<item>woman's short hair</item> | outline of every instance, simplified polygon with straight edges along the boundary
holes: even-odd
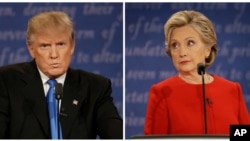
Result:
[[[205,62],[205,66],[208,67],[214,62],[217,52],[217,39],[213,24],[208,18],[201,13],[197,11],[189,10],[183,10],[185,11],[180,11],[173,14],[167,21],[164,26],[165,42],[166,52],[171,58],[171,54],[170,49],[168,46],[172,32],[175,28],[181,27],[187,25],[189,25],[193,27],[199,34],[203,42],[209,45],[211,45],[211,51],[208,57],[206,57]]]
[[[26,38],[26,44],[29,45],[34,41],[34,34],[39,33],[46,32],[46,30],[55,29],[62,32],[67,32],[71,34],[69,36],[71,43],[75,43],[74,30],[73,22],[72,21],[69,16],[65,13],[60,11],[51,11],[49,12],[43,12],[36,15],[29,20],[27,29]]]

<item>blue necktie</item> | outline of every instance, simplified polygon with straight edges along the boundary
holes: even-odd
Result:
[[[47,94],[47,100],[49,112],[50,122],[51,135],[51,139],[58,139],[62,139],[62,133],[60,124],[59,123],[60,133],[60,138],[58,136],[58,118],[57,105],[55,97],[55,86],[57,83],[58,82],[54,79],[51,79],[46,82],[50,85],[48,86],[50,86]]]

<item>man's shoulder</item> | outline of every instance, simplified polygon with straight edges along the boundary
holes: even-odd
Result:
[[[76,77],[82,80],[97,81],[109,81],[109,78],[105,77],[104,75],[95,73],[81,69],[77,69],[69,68],[68,74],[73,77]]]
[[[21,62],[23,63],[18,63],[5,65],[0,67],[0,73],[4,74],[5,73],[11,73],[16,72],[16,73],[20,72],[21,73],[25,71],[26,69],[31,67],[31,65],[32,67],[31,62]]]

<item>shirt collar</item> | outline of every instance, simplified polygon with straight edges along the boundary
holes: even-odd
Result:
[[[48,83],[47,82],[50,78],[43,73],[39,68],[40,67],[37,67],[42,80],[43,85],[44,84]],[[62,84],[63,86],[66,76],[66,71],[65,73],[58,77],[56,79],[57,82]]]

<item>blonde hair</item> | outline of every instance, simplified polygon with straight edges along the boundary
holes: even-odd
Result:
[[[205,66],[208,67],[214,62],[217,52],[217,39],[213,24],[208,18],[201,13],[196,11],[190,10],[186,10],[184,11],[180,11],[173,14],[167,21],[164,26],[165,42],[166,52],[171,58],[171,54],[170,49],[168,46],[170,39],[172,31],[176,28],[181,27],[187,25],[191,25],[199,34],[204,43],[211,45],[211,50],[209,55],[205,60]]]
[[[34,36],[32,35],[39,33],[46,32],[46,30],[53,29],[55,29],[59,31],[66,31],[70,33],[70,39],[71,43],[75,43],[74,30],[73,23],[70,18],[66,13],[58,11],[49,11],[51,12],[46,12],[40,13],[36,15],[29,20],[27,29],[26,38],[26,44],[29,45],[34,41]]]

